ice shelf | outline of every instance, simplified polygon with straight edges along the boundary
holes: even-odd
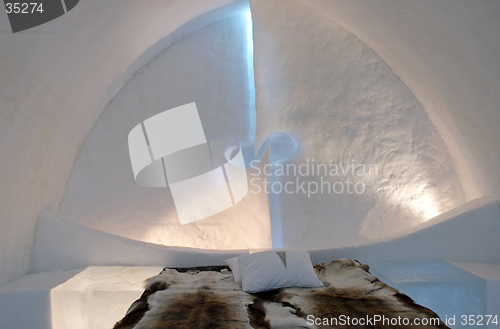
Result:
[[[370,271],[382,281],[390,285],[409,296],[416,302],[435,311],[450,328],[468,328],[476,327],[476,325],[469,325],[468,318],[464,325],[462,316],[497,315],[500,311],[492,302],[492,298],[498,299],[498,294],[487,288],[500,278],[500,264],[468,263],[468,271],[449,262],[437,260],[428,260],[426,261],[398,261],[370,262]],[[494,267],[499,274],[496,279],[483,275],[479,276],[469,269],[480,269],[485,267],[489,269],[489,274]]]

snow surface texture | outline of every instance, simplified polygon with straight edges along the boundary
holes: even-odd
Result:
[[[106,108],[90,132],[81,148],[60,207],[61,214],[80,223],[111,233],[138,240],[168,245],[201,248],[228,249],[271,247],[271,229],[268,198],[265,194],[249,194],[235,206],[209,218],[185,225],[180,225],[170,188],[146,188],[136,183],[133,176],[127,141],[128,134],[133,127],[154,115],[181,105],[196,102],[207,140],[230,140],[242,144],[251,142],[254,134],[250,129],[255,110],[251,108],[247,62],[247,16],[241,14],[236,17],[212,24],[175,43],[154,60],[137,72]]]
[[[376,52],[396,73],[414,93],[439,131],[454,158],[467,201],[483,195],[495,195],[500,199],[500,173],[498,164],[500,160],[500,150],[497,146],[500,138],[498,105],[500,101],[500,80],[500,3],[495,0],[473,2],[466,0],[419,1],[403,0],[342,0],[338,1],[320,0],[301,0],[317,12],[335,21],[356,35]]]
[[[279,199],[283,240],[283,246],[338,246],[358,243],[370,238],[380,238],[421,223],[464,202],[464,195],[449,151],[421,105],[408,88],[376,54],[356,37],[331,20],[298,1],[250,1],[254,25],[254,46],[257,120],[256,149],[269,134],[280,131],[292,134],[299,140],[302,153],[289,162],[297,166],[304,164],[324,164],[348,168],[347,174],[323,172],[319,175],[309,173],[309,177],[299,177],[299,181],[315,181],[321,187],[322,179],[336,185],[337,192],[344,186],[343,193],[318,193],[309,196],[301,191],[296,194],[297,175],[281,176],[282,186],[289,181],[294,193],[281,193]],[[351,193],[347,192],[348,179],[353,183],[360,182],[367,185],[364,193],[358,193],[350,186]],[[366,175],[360,170],[362,165],[366,166]],[[371,164],[378,169],[367,172]],[[364,191],[359,183],[357,191]]]

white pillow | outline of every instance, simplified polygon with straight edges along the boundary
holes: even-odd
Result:
[[[225,261],[230,268],[233,274],[234,280],[236,282],[242,282],[242,278],[240,268],[238,261],[238,257],[234,257]]]
[[[238,256],[238,262],[240,267],[242,279],[242,289],[247,292],[252,293],[286,287],[322,287],[323,285],[316,275],[311,262],[309,252],[300,250],[293,250],[289,251],[268,251]]]

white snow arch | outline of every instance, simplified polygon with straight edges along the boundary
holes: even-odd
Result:
[[[267,194],[261,193],[247,193],[243,200],[226,210],[204,219],[184,225],[180,223],[170,188],[147,188],[136,183],[132,174],[127,142],[130,130],[143,120],[181,105],[196,102],[206,140],[231,140],[243,145],[253,142],[254,135],[253,80],[249,75],[248,59],[249,17],[246,12],[235,12],[234,16],[197,30],[169,47],[156,58],[147,64],[134,75],[107,106],[92,128],[81,148],[70,177],[60,209],[61,214],[82,224],[107,232],[137,240],[173,246],[213,249],[271,248],[271,227]]]

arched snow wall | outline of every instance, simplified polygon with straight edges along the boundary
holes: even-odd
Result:
[[[169,47],[156,58],[138,71],[107,106],[89,133],[79,152],[60,207],[60,214],[85,225],[111,233],[137,240],[173,246],[219,249],[267,248],[272,246],[268,195],[249,193],[233,207],[210,217],[184,225],[180,224],[170,188],[150,188],[141,186],[135,182],[130,161],[127,135],[137,124],[157,114],[195,101],[207,140],[229,140],[244,145],[253,141],[255,132],[253,122],[255,116],[253,88],[252,67],[248,60],[249,54],[248,45],[251,38],[251,22],[248,11],[205,27],[180,40]]]
[[[269,134],[282,132],[294,135],[300,144],[301,154],[284,164],[275,166],[274,176],[280,180],[272,182],[270,191],[281,191],[278,202],[281,209],[282,246],[327,247],[366,243],[369,239],[383,238],[421,223],[464,203],[464,196],[453,159],[446,145],[416,97],[378,55],[351,33],[332,20],[299,1],[276,0],[266,1],[250,1],[254,24],[254,45],[257,125],[256,136],[256,149]]]

